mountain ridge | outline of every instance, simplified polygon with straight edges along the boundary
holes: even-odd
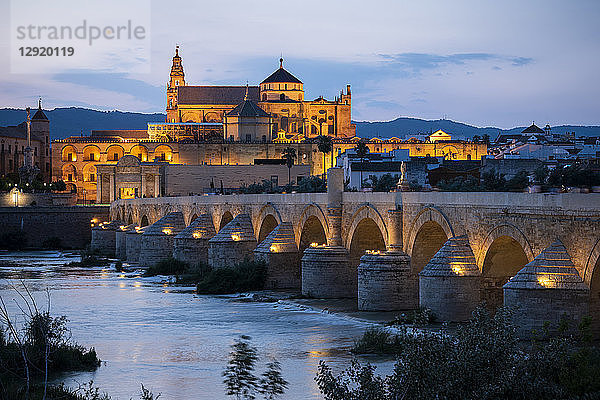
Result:
[[[92,130],[137,129],[146,129],[148,122],[164,122],[166,117],[164,113],[139,113],[115,110],[109,111],[103,111],[77,107],[63,107],[44,111],[51,123],[50,131],[52,140],[65,138],[70,136],[89,135]],[[401,138],[432,133],[440,129],[459,139],[469,139],[476,135],[482,136],[486,134],[493,139],[499,134],[511,134],[520,133],[526,126],[507,129],[492,127],[478,127],[462,122],[458,122],[446,119],[428,120],[411,117],[399,117],[389,121],[353,121],[357,128],[357,136],[365,138],[379,137],[384,138],[397,137]],[[576,136],[600,136],[600,126],[588,125],[565,125],[551,127],[553,133],[575,132]],[[3,108],[0,111],[0,126],[17,125],[25,120],[25,109]]]

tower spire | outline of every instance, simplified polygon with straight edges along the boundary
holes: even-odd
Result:
[[[280,68],[283,68],[283,62],[284,60],[282,56],[281,57],[279,61],[280,61]]]
[[[176,45],[176,52],[175,57],[179,57],[178,50],[179,52],[179,45]]]
[[[40,95],[38,102],[38,109],[41,110],[42,108],[41,104],[42,100],[41,96]]]
[[[245,91],[245,94],[244,101],[247,101],[248,99],[248,93],[249,89],[248,82],[247,80]]]

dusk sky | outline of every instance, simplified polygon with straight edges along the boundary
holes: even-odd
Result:
[[[180,44],[187,84],[257,84],[279,67],[278,58],[283,54],[285,67],[303,81],[307,100],[322,95],[331,100],[349,83],[353,87],[353,120],[389,120],[402,116],[430,119],[446,118],[481,126],[514,127],[535,123],[600,125],[599,75],[600,55],[600,0],[557,1],[553,0],[399,1],[257,1],[151,1],[151,73],[94,73],[12,74],[9,67],[10,37],[8,3],[3,0],[0,11],[3,16],[0,67],[0,107],[36,106],[38,96],[43,96],[45,108],[79,106],[97,109],[148,112],[165,112],[165,89],[175,45]]]

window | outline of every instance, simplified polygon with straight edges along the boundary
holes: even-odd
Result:
[[[266,135],[262,135],[262,142],[265,143],[266,141]]]
[[[177,86],[179,85],[179,81],[177,79],[175,82],[176,87]]]
[[[285,96],[282,92],[282,94],[280,94],[280,99],[281,101],[285,100]]]
[[[118,161],[119,157],[118,159],[118,153],[113,153],[113,158],[112,156],[113,161]]]
[[[67,179],[69,182],[73,181],[73,176],[70,172],[67,177]]]
[[[72,162],[73,160],[73,153],[68,153],[67,156],[67,161]]]
[[[250,142],[252,141],[251,136],[250,134],[246,134],[246,142]]]
[[[265,101],[267,100],[267,96],[265,92],[262,96],[262,100]]]
[[[91,182],[95,182],[96,180],[96,175],[92,173],[91,173],[89,177],[89,179]]]
[[[278,183],[278,176],[276,175],[272,175],[271,178],[271,182],[272,182],[274,186],[279,186]]]

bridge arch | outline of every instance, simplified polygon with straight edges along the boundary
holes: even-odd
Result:
[[[379,211],[369,204],[365,204],[360,207],[353,215],[350,221],[350,227],[345,238],[344,245],[349,251],[357,228],[363,221],[368,220],[372,221],[379,229],[379,233],[382,237],[385,246],[388,246],[388,231],[384,220]]]
[[[593,335],[597,340],[600,336],[600,238],[595,244],[591,251],[585,266],[583,276],[584,282],[589,285],[590,289],[589,313],[592,317],[592,323],[591,327]]]
[[[477,263],[482,275],[482,299],[492,311],[503,304],[503,285],[513,276],[529,262],[534,259],[534,255],[531,246],[525,235],[515,226],[509,224],[504,224],[494,228],[487,236],[479,250],[477,258]]]
[[[143,227],[148,226],[149,224],[149,220],[147,216],[145,215],[143,215],[140,220],[140,226]]]
[[[230,210],[225,210],[227,211],[224,211],[219,220],[218,227],[218,231],[219,231],[226,225],[234,219],[233,215]]]
[[[455,236],[454,231],[447,217],[440,211],[433,207],[429,207],[420,211],[411,226],[405,247],[408,253],[411,257],[411,267],[414,273],[420,272],[429,261],[448,239]]]
[[[349,254],[349,260],[350,264],[353,268],[353,271],[357,273],[357,269],[360,263],[360,258],[364,255],[366,250],[381,251],[386,251],[385,233],[371,216],[366,216],[358,221],[352,231],[353,233],[349,240],[347,247]]]
[[[320,207],[313,203],[311,203],[304,207],[297,224],[295,228],[295,235],[300,254],[313,243],[326,245],[329,234],[329,230],[328,221],[324,213]]]
[[[257,236],[258,243],[261,243],[272,230],[282,222],[282,219],[279,211],[272,203],[268,203],[260,209],[255,218],[253,218],[253,226]]]

